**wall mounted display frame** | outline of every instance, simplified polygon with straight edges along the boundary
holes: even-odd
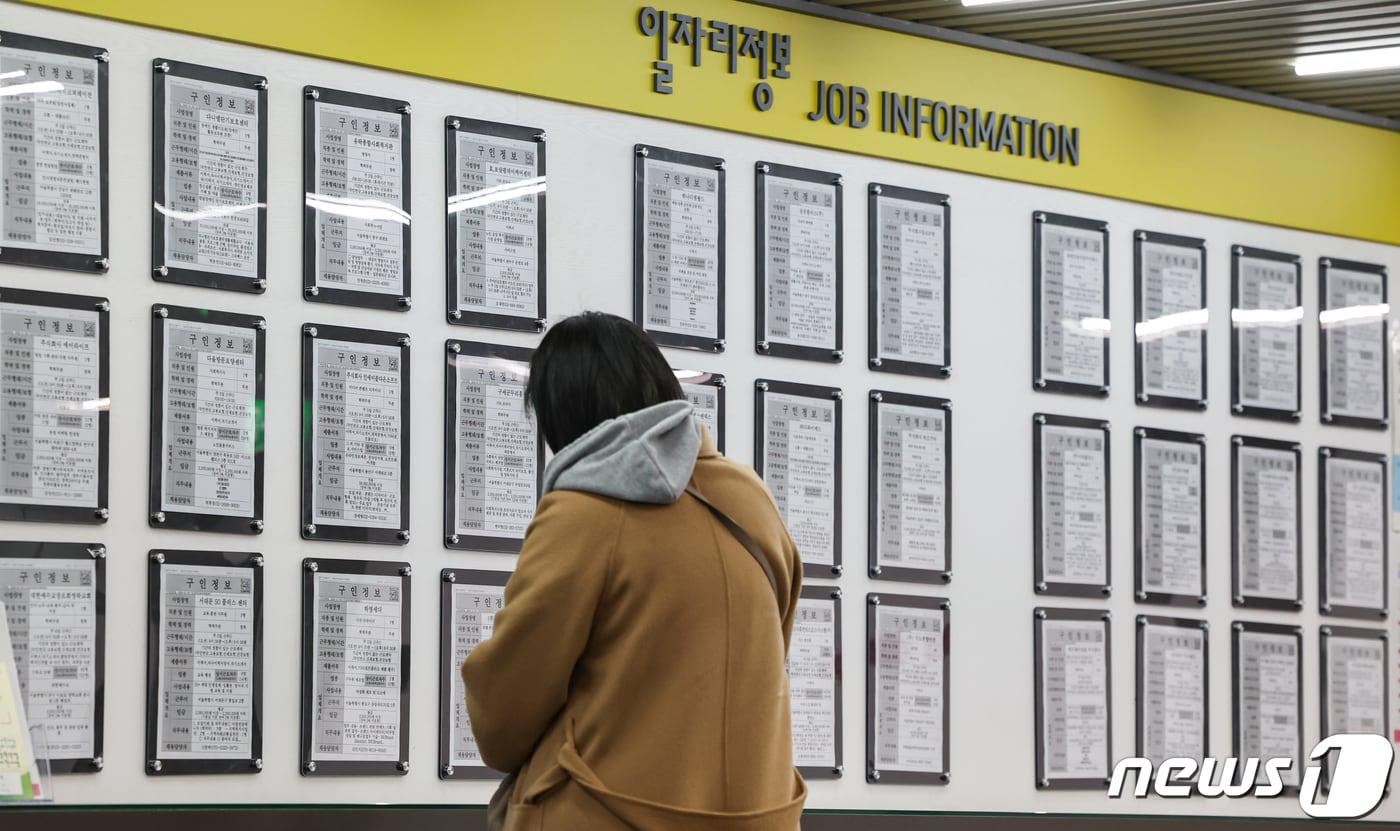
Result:
[[[843,265],[844,239],[842,176],[832,173],[760,161],[756,164],[755,199],[755,345],[758,354],[824,362],[840,362],[844,356]],[[809,276],[799,312],[815,318],[804,322],[805,333],[794,333],[793,269],[797,265]],[[811,214],[801,226],[801,248],[795,245],[791,208],[800,204]]]
[[[754,462],[756,472],[768,485],[794,540],[803,555],[804,577],[839,577],[842,573],[842,390],[832,387],[759,379],[755,381]],[[793,459],[802,462],[794,476]],[[793,505],[792,495],[800,496],[799,504]],[[793,448],[794,433],[801,443]]]
[[[1388,315],[1388,273],[1385,266],[1323,256],[1318,262],[1319,288],[1320,410],[1322,423],[1348,427],[1384,429],[1388,426],[1390,390],[1389,345],[1386,330]]]
[[[801,589],[788,658],[788,672],[792,695],[792,724],[794,736],[794,765],[806,780],[836,779],[844,775],[843,734],[842,590],[829,586],[807,585]],[[830,744],[830,754],[823,765],[809,755],[809,749],[799,746],[799,721],[824,721]],[[802,672],[814,664],[823,664],[814,672]],[[794,662],[803,665],[794,673]]]
[[[1209,622],[1202,620],[1140,615],[1136,619],[1135,755],[1151,759],[1157,765],[1172,757],[1206,758],[1209,754],[1210,718],[1209,697]],[[1189,716],[1197,714],[1200,728],[1194,732],[1198,742],[1188,747],[1174,745],[1191,726]],[[1161,715],[1161,723],[1149,723],[1152,703]],[[1184,654],[1196,653],[1199,661],[1193,665]]]
[[[1303,742],[1303,645],[1301,628],[1297,626],[1236,621],[1232,626],[1232,754],[1235,758],[1256,757],[1263,759],[1285,755],[1295,760],[1292,768],[1282,772],[1285,793],[1297,793],[1301,779],[1301,768],[1306,760]],[[1286,675],[1295,681],[1295,701],[1278,700],[1280,690],[1270,689],[1269,714],[1264,713],[1263,689],[1257,689],[1253,701],[1246,700],[1250,678],[1254,679],[1254,688],[1264,687],[1259,657],[1261,650],[1278,659],[1272,665],[1273,681],[1282,681]],[[1274,730],[1291,718],[1295,729],[1288,751],[1278,746],[1263,747],[1262,724],[1267,722]],[[1245,718],[1257,718],[1254,728],[1262,733],[1259,737],[1245,736]],[[1294,668],[1291,673],[1283,665],[1291,649]],[[1259,646],[1251,647],[1251,642],[1257,642]]]
[[[81,172],[75,173],[56,164],[33,166],[34,180],[22,183],[3,172],[3,191],[8,194],[28,194],[36,206],[20,223],[14,213],[0,204],[0,263],[56,268],[93,273],[109,271],[109,174],[108,51],[102,48],[5,31],[0,32],[0,73],[34,73],[38,82],[63,78],[59,105],[40,113],[38,107],[16,108],[0,116],[9,152],[29,156],[32,165],[37,145],[61,140],[66,146],[58,148],[68,157],[81,156]]]
[[[1388,633],[1384,630],[1324,625],[1319,628],[1320,736],[1327,737],[1339,733],[1374,733],[1390,739],[1390,702],[1387,666],[1390,657]],[[1329,791],[1337,754],[1329,754],[1322,767],[1321,786]],[[1372,664],[1369,673],[1362,667],[1366,663]],[[1357,698],[1363,699],[1357,707]]]
[[[502,774],[486,765],[476,747],[465,706],[465,694],[460,668],[470,650],[491,635],[495,614],[504,606],[504,589],[512,572],[465,569],[443,569],[440,574],[438,777],[444,780],[479,780],[500,779]],[[467,746],[464,753],[459,753],[459,742]]]
[[[404,775],[408,773],[410,677],[411,566],[403,562],[307,558],[302,563],[302,605],[300,771],[303,776]],[[363,728],[359,751],[344,748],[352,743],[346,711],[373,710],[369,724],[382,732],[391,719],[397,740],[370,736],[371,730]],[[350,584],[351,598],[342,600],[346,586],[341,584],[334,599],[324,603],[319,587],[338,581]],[[353,630],[372,633],[373,642],[357,651],[348,642]],[[326,734],[335,736],[342,746],[333,750],[318,745],[324,723]],[[370,694],[366,690],[393,690],[396,685],[400,696]],[[357,687],[363,695],[357,706],[350,701]],[[387,702],[395,708],[391,714],[382,710]],[[397,659],[397,677],[393,677],[393,659]],[[335,657],[342,659],[338,667],[332,663]],[[397,601],[397,617],[392,612]]]
[[[445,376],[445,447],[450,449],[444,454],[444,545],[450,549],[508,553],[518,553],[542,489],[545,442],[525,412],[524,391],[532,349],[450,339],[446,345]],[[487,472],[492,466],[501,474],[497,492],[490,493]],[[480,419],[480,427],[474,430],[461,421],[464,410]],[[477,369],[478,381],[470,387],[462,385],[464,373]],[[493,518],[486,514],[487,501],[507,511]],[[491,449],[491,438],[507,443],[505,448]],[[508,482],[504,473],[519,470]],[[463,522],[464,512],[470,521]]]
[[[952,404],[945,399],[878,390],[869,393],[868,523],[868,568],[871,578],[923,583],[947,584],[952,579]]]
[[[1032,226],[1033,388],[1039,391],[1105,397],[1109,392],[1110,367],[1109,238],[1108,222],[1040,211],[1034,212]],[[1076,281],[1067,285],[1070,276]]]
[[[1294,610],[1302,609],[1302,458],[1300,445],[1293,442],[1238,436],[1232,436],[1231,460],[1232,603],[1237,607]],[[1292,554],[1284,550],[1291,536]]]
[[[1206,408],[1208,384],[1208,316],[1206,243],[1203,239],[1139,230],[1134,233],[1135,365],[1135,396],[1139,405],[1198,410]]]
[[[1033,613],[1035,735],[1035,775],[1037,790],[1100,790],[1106,786],[1113,766],[1112,723],[1111,614],[1105,610],[1037,607]],[[1068,679],[1070,658],[1064,654],[1072,642],[1080,647],[1073,656],[1077,682],[1081,684],[1099,682],[1096,689],[1078,691],[1078,717],[1085,723],[1069,725]],[[1103,762],[1101,767],[1071,766],[1072,742],[1079,742],[1083,757],[1097,756],[1095,745],[1102,744]],[[1065,766],[1062,772],[1049,767],[1060,754],[1053,748],[1057,736],[1064,745]],[[1064,727],[1057,727],[1051,723],[1054,716],[1050,709],[1060,702]],[[1047,627],[1061,630],[1054,638],[1048,637]],[[1049,683],[1057,678],[1060,682],[1060,690],[1052,690]]]
[[[1295,422],[1301,419],[1302,318],[1301,259],[1296,255],[1237,245],[1232,247],[1231,266],[1231,407],[1234,414],[1249,417]],[[1261,332],[1272,330],[1279,338],[1267,340]]]
[[[26,694],[27,723],[45,728],[51,773],[88,773],[103,770],[106,615],[106,547],[96,543],[0,541],[0,599],[6,611],[16,659],[15,671]],[[40,662],[48,672],[29,675],[36,640],[54,650]],[[74,589],[90,589],[88,600],[76,596]]]
[[[1383,620],[1387,617],[1390,575],[1388,553],[1390,504],[1387,491],[1386,455],[1321,446],[1318,452],[1319,608],[1324,615]]]
[[[303,170],[305,197],[303,237],[303,294],[309,301],[378,309],[406,311],[411,307],[411,108],[406,101],[312,86],[304,87],[303,140]],[[323,159],[349,158],[351,141],[358,143],[357,152],[363,163],[356,189],[349,189],[348,170],[343,177],[336,174],[336,164],[322,165]],[[351,250],[350,226],[354,222],[362,239],[359,254]],[[322,135],[321,120],[323,113],[337,125],[347,121],[350,127],[331,128]],[[358,256],[360,271],[355,285],[350,284],[351,255]],[[333,273],[340,280],[323,280],[326,273]]]
[[[633,223],[633,318],[659,345],[720,353],[725,349],[726,173],[724,159],[672,150],[652,145],[637,144],[634,148]]]
[[[146,733],[146,774],[151,775],[220,774],[252,774],[262,772],[263,707],[264,605],[263,556],[254,553],[153,549],[148,557]],[[204,679],[206,695],[220,699],[220,704],[205,715],[203,729],[216,735],[210,736],[210,745],[238,745],[232,749],[175,751],[162,745],[166,717],[185,716],[181,703],[188,704],[190,727],[172,730],[172,736],[188,735],[191,747],[196,732],[195,717],[196,678],[188,668],[201,649],[221,648],[221,665],[212,677]],[[228,716],[247,698],[246,743],[217,735],[240,722]],[[224,617],[199,629],[194,628],[194,618],[200,608],[224,610]],[[167,638],[165,632],[174,612],[189,622]],[[184,691],[182,675],[188,676],[189,692]],[[168,591],[166,576],[174,578]]]
[[[252,315],[156,304],[152,307],[149,496],[149,523],[152,527],[245,534],[263,533],[264,477],[263,413],[265,408],[266,320]],[[199,426],[197,416],[206,415],[213,423]],[[211,440],[202,451],[198,446],[200,436]],[[216,472],[200,473],[202,453],[205,467]],[[201,381],[217,385],[217,389],[200,385]],[[199,477],[207,479],[202,494]],[[188,337],[189,347],[180,346]]]
[[[878,593],[866,595],[866,782],[872,784],[947,785],[951,774],[950,633],[950,603],[947,598]],[[936,665],[905,673],[905,658],[917,657],[920,652]],[[918,727],[922,739],[911,743],[905,733],[906,721]],[[902,689],[918,683],[926,696],[906,695]],[[883,716],[892,706],[894,719],[887,721]],[[929,741],[929,734],[938,731],[937,740]],[[882,623],[896,627],[892,632],[882,627]],[[927,705],[912,699],[929,698]]]
[[[267,149],[268,143],[267,78],[257,75],[158,58],[153,61],[151,262],[155,281],[256,293],[267,291]]]
[[[868,359],[871,370],[945,379],[951,372],[951,211],[949,195],[872,182],[868,192],[868,321]]]
[[[1106,421],[1038,413],[1033,416],[1033,446],[1034,586],[1036,594],[1085,597],[1105,597],[1111,594],[1111,459],[1110,424]],[[1069,489],[1072,478],[1081,481],[1076,509],[1069,505]],[[1064,533],[1054,548],[1050,534],[1057,525]],[[1073,452],[1076,471],[1066,469],[1065,454]],[[1047,482],[1053,477],[1059,481],[1059,494],[1048,491]],[[1050,465],[1045,455],[1058,451],[1059,461]],[[1095,466],[1103,473],[1097,488],[1092,480],[1098,478]],[[1073,560],[1078,562],[1079,574],[1073,573]]]
[[[0,431],[0,520],[10,520],[96,524],[105,523],[109,516],[110,416],[110,305],[106,298],[0,287],[0,356],[6,368]]]
[[[722,454],[725,448],[726,416],[726,397],[727,381],[724,374],[684,370],[674,370],[677,378],[687,399],[693,404],[696,419],[709,428],[717,450]]]
[[[1135,598],[1140,602],[1185,606],[1204,606],[1206,602],[1207,574],[1206,519],[1207,515],[1206,444],[1205,435],[1147,428],[1134,428],[1134,526]]]
[[[542,129],[448,115],[445,124],[447,322],[455,324],[533,332],[544,329],[547,305],[546,206],[546,135]]]
[[[313,324],[302,326],[301,378],[302,382],[301,535],[304,539],[403,545],[409,540],[410,440],[410,338],[403,333]],[[376,493],[386,504],[374,505]],[[359,499],[359,504],[348,503],[347,497]],[[358,366],[354,380],[348,374]]]

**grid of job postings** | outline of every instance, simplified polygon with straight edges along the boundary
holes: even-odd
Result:
[[[102,255],[104,181],[99,59],[0,44],[0,80],[39,84],[39,92],[0,99],[1,249],[48,255]],[[0,415],[0,494],[6,503],[98,508],[99,314],[6,301],[0,291],[4,413]],[[252,517],[257,444],[256,339],[245,327],[162,319],[159,506],[164,511]],[[253,587],[247,569],[173,564],[161,570],[156,738],[160,759],[245,758],[252,748]],[[256,93],[173,74],[166,79],[164,258],[167,265],[248,278],[257,274],[260,110]],[[321,102],[307,140],[314,192],[314,286],[403,296],[407,278],[403,118],[380,110]],[[328,624],[316,639],[314,759],[399,760],[399,578],[326,575],[316,580],[317,616]],[[325,341],[317,346],[314,521],[396,528],[400,514],[403,425],[398,422],[397,349]],[[457,232],[455,310],[515,316],[536,314],[542,246],[534,143],[458,131],[456,185],[447,207]],[[523,364],[459,356],[450,538],[521,538],[532,514],[538,487],[539,440],[522,411]],[[31,707],[74,757],[93,749],[93,572],[88,563],[0,559],[0,581]],[[763,183],[764,341],[832,351],[840,341],[839,185],[771,175]],[[720,325],[718,172],[655,160],[645,163],[645,324],[657,332],[714,337]],[[878,199],[874,240],[879,330],[873,359],[947,364],[946,206]],[[944,611],[890,608],[876,616],[875,765],[889,771],[946,772]],[[1038,379],[1075,386],[1107,385],[1106,232],[1050,222],[1040,230]],[[774,391],[763,397],[762,471],[808,565],[837,564],[838,426],[834,401]],[[946,413],[880,410],[879,564],[936,571],[946,566]],[[1061,585],[1106,585],[1107,461],[1105,432],[1047,424],[1042,430],[1043,582]],[[1246,253],[1238,257],[1234,404],[1245,410],[1299,412],[1301,272],[1295,261]],[[1108,752],[1104,628],[1095,622],[1043,620],[1044,775],[1048,780],[1099,778]],[[1248,443],[1234,448],[1237,595],[1291,603],[1302,596],[1296,509],[1301,473],[1297,452]],[[1149,397],[1204,398],[1203,256],[1189,245],[1144,244],[1143,385]],[[1164,595],[1201,595],[1202,451],[1196,444],[1143,442],[1143,588]],[[1328,604],[1385,611],[1384,464],[1328,461],[1324,516]],[[1148,753],[1164,755],[1199,749],[1204,632],[1162,625],[1147,631]],[[1296,639],[1248,631],[1239,634],[1242,750],[1262,755],[1298,751]],[[812,600],[800,608],[791,670],[801,763],[837,767],[833,610]],[[1384,420],[1384,355],[1375,348],[1378,320],[1326,327],[1329,414]],[[1327,310],[1370,309],[1384,302],[1383,284],[1370,271],[1336,268],[1328,281]],[[1356,696],[1353,710],[1329,701],[1335,721],[1372,728],[1370,671],[1329,665],[1331,696]],[[490,611],[462,612],[453,660],[490,632]],[[477,764],[465,715],[453,727],[453,762]],[[715,387],[686,385],[713,430]],[[494,588],[465,586],[453,604],[496,603]]]

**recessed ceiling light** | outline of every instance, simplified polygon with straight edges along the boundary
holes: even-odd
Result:
[[[1400,67],[1400,47],[1382,48],[1310,55],[1297,58],[1293,63],[1297,75],[1302,76],[1394,68]]]

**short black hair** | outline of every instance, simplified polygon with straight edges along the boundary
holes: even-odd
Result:
[[[551,327],[532,356],[525,397],[550,448],[556,453],[602,422],[664,402],[683,399],[683,391],[671,368],[651,338],[633,322],[612,314],[590,311],[565,318]]]

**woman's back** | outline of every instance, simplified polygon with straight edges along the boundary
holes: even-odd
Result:
[[[769,494],[754,472],[717,454],[707,439],[699,446],[687,404],[672,401],[608,422],[564,449],[550,466],[550,479],[491,638],[473,651],[463,668],[470,715],[485,761],[502,770],[522,769],[509,814],[510,829],[719,828],[788,831],[797,827],[805,789],[791,766],[790,710],[784,664],[800,582],[800,560]],[[697,500],[682,493],[688,482],[748,532],[765,554],[777,583],[776,590],[747,549]]]

